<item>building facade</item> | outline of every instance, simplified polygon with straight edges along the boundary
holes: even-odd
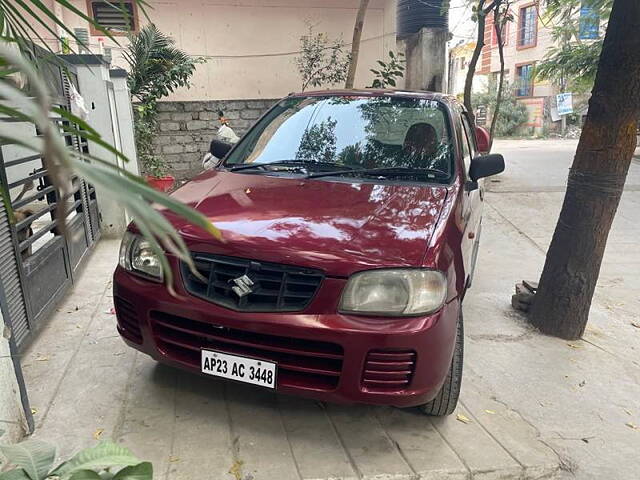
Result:
[[[71,0],[70,4],[105,26],[110,26],[119,44],[115,43],[91,26],[87,21],[63,8],[52,0],[44,0],[63,20],[66,26],[86,37],[92,53],[105,54],[111,58],[112,67],[127,68],[122,53],[127,43],[125,30],[137,31],[148,22],[154,22],[162,32],[174,38],[178,47],[191,55],[206,58],[206,63],[197,66],[190,89],[180,89],[165,100],[170,101],[199,101],[279,98],[301,88],[301,82],[294,61],[300,50],[300,37],[308,32],[308,26],[312,24],[315,32],[324,32],[331,38],[340,38],[350,44],[359,0],[149,0],[144,12],[133,0],[118,0],[114,3],[127,5],[129,16],[116,13],[106,0]],[[396,0],[371,0],[366,14],[355,86],[368,86],[374,78],[368,69],[375,68],[376,60],[385,60],[388,51],[396,49]],[[50,47],[56,52],[62,48],[43,28],[42,36],[50,41]],[[77,49],[75,42],[70,41],[70,47]]]
[[[468,65],[476,47],[476,42],[463,42],[450,49],[449,54],[449,68],[448,93],[461,97],[463,95],[466,79],[468,72]],[[472,86],[472,91],[477,93],[482,92],[487,90],[487,75],[474,75]]]
[[[534,72],[536,64],[542,60],[550,47],[555,46],[550,25],[544,22],[544,7],[539,1],[517,0],[512,4],[511,11],[513,21],[507,22],[503,36],[505,67],[505,80],[511,88],[513,95],[526,106],[529,113],[529,121],[524,125],[531,133],[541,134],[545,128],[553,128],[550,115],[550,108],[559,90],[549,82],[535,79]],[[477,74],[486,76],[490,84],[497,82],[500,70],[500,62],[498,50],[498,44],[493,15],[489,15],[486,20],[484,39],[485,45],[482,51]]]
[[[536,78],[535,73],[536,65],[544,59],[550,48],[559,46],[553,35],[554,22],[545,15],[545,2],[526,0],[517,0],[512,3],[510,12],[513,20],[507,23],[503,35],[505,66],[505,78],[516,98],[527,107],[529,114],[528,122],[524,126],[529,133],[541,134],[545,131],[559,131],[561,126],[561,118],[558,114],[556,96],[562,89],[559,85],[555,85],[549,81]],[[488,78],[488,85],[496,85],[500,70],[500,62],[497,36],[494,23],[493,15],[489,15],[486,20],[483,48],[477,74]],[[593,41],[601,35],[601,19],[594,15],[590,7],[585,4],[577,11],[579,28],[577,34],[581,41]],[[586,113],[588,95],[574,96],[574,112],[581,114]]]

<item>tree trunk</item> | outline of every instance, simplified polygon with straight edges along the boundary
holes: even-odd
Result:
[[[357,14],[353,34],[352,45],[350,63],[345,85],[347,89],[353,88],[358,60],[361,39],[366,11],[370,0],[361,0]]]
[[[473,81],[478,61],[485,43],[484,42],[486,15],[490,12],[494,5],[492,2],[486,9],[484,8],[485,0],[478,0],[477,11],[477,19],[478,27],[476,47],[475,48],[468,66],[468,72],[465,80],[464,97],[464,104],[472,121],[475,121],[475,116],[473,110],[471,98]]]
[[[529,314],[529,320],[543,332],[566,339],[579,339],[584,332],[610,228],[618,206],[636,143],[636,127],[640,112],[640,2],[636,0],[615,0],[610,18],[586,121],[569,175],[567,189],[561,212],[547,256],[539,286]]]
[[[492,114],[492,120],[490,130],[490,137],[489,150],[490,152],[493,144],[495,131],[502,101],[504,85],[505,64],[504,51],[503,35],[509,11],[509,3],[507,2],[503,13],[500,12],[500,6],[498,2],[494,10],[494,27],[496,30],[496,36],[498,43],[498,48],[500,63],[500,70],[499,83],[497,91],[495,111]]]

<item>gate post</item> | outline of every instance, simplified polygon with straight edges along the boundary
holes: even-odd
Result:
[[[116,118],[118,123],[121,140],[121,152],[129,158],[131,162],[123,164],[124,169],[135,175],[140,174],[137,158],[137,153],[135,144],[134,127],[134,117],[130,92],[127,83],[127,72],[123,69],[118,68],[109,70],[111,82],[113,83],[115,96],[115,102],[117,113]]]
[[[118,122],[117,98],[114,87],[109,75],[109,66],[102,55],[85,54],[83,55],[59,55],[62,59],[74,65],[77,71],[78,83],[88,111],[88,122],[101,136],[103,140],[121,151],[125,145],[129,147],[130,141],[128,137],[133,135],[132,124],[128,126],[122,125]],[[101,188],[96,187],[97,195],[99,199],[98,204],[101,216],[101,225],[102,231],[106,236],[115,237],[122,235],[126,228],[128,220],[124,207],[118,202],[116,192],[108,192]],[[91,154],[124,168],[124,162],[111,152],[90,140],[88,147]],[[136,162],[135,155],[131,158],[130,152],[126,152],[133,162]],[[132,131],[123,132],[121,128],[128,128]],[[126,140],[123,145],[123,136]]]
[[[0,309],[0,429],[5,430],[5,435],[2,439],[2,443],[12,443],[19,440],[24,434],[33,432],[34,427],[33,416],[30,409],[25,385],[17,352],[17,348],[11,336],[11,327],[5,324],[3,313]]]

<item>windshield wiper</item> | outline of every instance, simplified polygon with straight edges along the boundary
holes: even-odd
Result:
[[[332,162],[327,162],[304,159],[294,159],[290,160],[283,160],[265,163],[245,164],[239,164],[228,169],[233,172],[252,169],[261,168],[265,169],[270,166],[288,166],[297,167],[294,169],[308,171],[308,167],[316,166],[321,167],[329,167],[334,168],[338,166]],[[339,166],[345,169],[351,167]]]
[[[437,177],[444,179],[451,177],[449,173],[438,169],[406,167],[381,167],[383,168],[363,169],[357,169],[343,170],[324,172],[320,172],[308,174],[305,178],[318,178],[330,176],[349,175],[378,176],[378,177],[401,176],[410,176],[423,175]]]

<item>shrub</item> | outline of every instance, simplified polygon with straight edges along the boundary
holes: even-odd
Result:
[[[331,40],[326,33],[314,33],[313,25],[309,25],[307,34],[300,37],[301,45],[301,54],[294,60],[300,74],[302,82],[301,90],[303,91],[310,86],[315,87],[340,83],[346,80],[351,57],[349,53],[344,52],[345,42],[341,39]]]
[[[389,51],[389,60],[386,62],[379,60],[377,62],[381,68],[379,70],[371,69],[370,70],[375,76],[371,88],[386,88],[389,86],[396,87],[398,79],[404,77],[405,63],[404,54],[400,52],[396,55],[393,51]]]
[[[0,474],[0,480],[130,480],[153,480],[153,468],[150,462],[140,462],[127,448],[108,441],[102,442],[96,446],[84,449],[68,460],[54,467],[54,461],[56,454],[56,448],[48,443],[34,439],[29,439],[17,444],[0,446],[0,450],[7,460],[14,468]]]
[[[525,105],[517,100],[513,94],[513,90],[507,86],[505,86],[495,131],[495,136],[500,137],[516,135],[517,131],[528,119],[528,111]],[[485,92],[487,93],[477,94],[472,97],[472,103],[475,110],[481,105],[487,106],[489,112],[494,112],[496,104],[496,97],[495,93]]]

